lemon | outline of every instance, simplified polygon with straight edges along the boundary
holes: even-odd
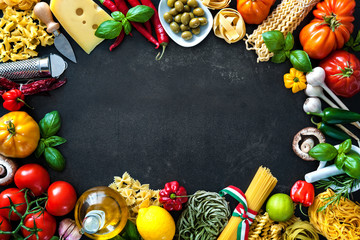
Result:
[[[172,240],[175,234],[175,224],[174,220],[168,211],[163,208],[156,206],[151,206],[147,208],[140,208],[136,222],[137,227],[140,234],[144,240]]]

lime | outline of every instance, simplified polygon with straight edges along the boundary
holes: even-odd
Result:
[[[272,195],[269,199],[266,205],[266,211],[268,212],[269,216],[273,221],[277,221],[280,222],[289,220],[293,215],[294,213],[294,205],[292,200],[289,195],[281,193],[277,193],[277,194]]]

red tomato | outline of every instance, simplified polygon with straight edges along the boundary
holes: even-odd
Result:
[[[46,191],[50,184],[50,177],[48,172],[41,166],[37,164],[26,164],[18,169],[15,174],[14,180],[15,184],[19,189],[23,189],[25,188],[30,189],[32,193],[36,196],[38,196],[42,194]]]
[[[22,204],[18,206],[17,205],[16,209],[20,214],[24,214],[27,208],[26,203],[25,196],[24,192],[17,188],[9,188],[0,193],[0,208],[6,207],[10,206],[10,202],[9,197],[13,203],[14,204]],[[0,216],[4,216],[7,220],[9,216],[9,208],[3,208],[5,209],[0,209]],[[12,212],[10,218],[13,221],[20,220],[20,218],[16,213]]]
[[[51,184],[48,190],[48,200],[46,206],[46,210],[51,214],[54,216],[62,216],[67,214],[72,211],[76,203],[77,198],[75,189],[74,189],[72,185],[66,182],[62,181],[58,181]]]
[[[1,216],[0,217],[0,230],[3,231],[11,231],[12,229],[10,224],[7,219]],[[6,240],[10,239],[11,235],[7,234],[0,234],[0,240]]]
[[[334,52],[324,60],[320,62],[320,66],[325,70],[326,76],[325,80],[328,87],[337,95],[345,97],[351,97],[360,91],[360,61],[355,55],[350,53],[346,51],[340,50],[342,51],[336,51]]]
[[[313,12],[315,19],[313,20],[301,30],[299,38],[305,52],[307,52],[310,57],[316,59],[322,59],[329,55],[334,50],[341,49],[350,38],[350,36],[353,31],[354,27],[352,23],[354,19],[353,13],[355,8],[355,0],[325,0],[317,4],[317,8]]]
[[[38,240],[49,240],[54,236],[56,229],[56,221],[54,217],[50,215],[47,211],[42,212],[44,213],[40,212],[34,214],[30,214],[26,217],[24,221],[24,225],[29,228],[33,228],[35,227],[42,230],[38,230]],[[26,237],[32,234],[32,233],[28,231],[21,227],[21,231],[24,237]],[[37,240],[37,238],[35,234],[26,239],[33,240]]]
[[[237,8],[244,20],[247,24],[260,24],[268,15],[271,7],[275,2],[275,0],[238,0],[237,4]]]

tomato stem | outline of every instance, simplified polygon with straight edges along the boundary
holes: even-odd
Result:
[[[7,124],[7,129],[10,134],[8,138],[6,139],[8,140],[13,137],[16,133],[15,124],[14,126],[13,120],[12,120],[5,121],[5,124]]]
[[[331,29],[334,33],[335,31],[341,24],[339,20],[337,20],[336,15],[333,13],[332,12],[330,16],[323,16],[324,22],[323,24],[327,24]]]

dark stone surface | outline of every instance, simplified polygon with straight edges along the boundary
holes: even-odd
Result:
[[[257,63],[255,51],[246,51],[244,41],[229,45],[225,41],[214,36],[213,32],[198,46],[191,48],[182,48],[171,41],[162,60],[158,62],[154,60],[158,51],[137,32],[133,30],[133,37],[129,37],[112,53],[108,49],[112,41],[105,41],[88,55],[66,34],[72,45],[78,61],[77,65],[69,62],[69,67],[64,76],[68,78],[68,84],[47,96],[39,95],[26,98],[28,103],[36,108],[31,114],[38,121],[49,111],[58,110],[64,122],[59,134],[69,141],[59,148],[68,161],[64,172],[58,173],[50,170],[52,181],[65,180],[73,183],[79,195],[87,189],[95,186],[111,184],[114,176],[120,176],[126,171],[142,183],[149,183],[152,189],[162,188],[167,181],[178,180],[191,194],[197,190],[218,191],[231,184],[246,190],[258,167],[262,165],[270,168],[278,183],[274,191],[288,194],[293,183],[317,168],[318,163],[301,161],[292,151],[291,144],[294,135],[301,129],[312,125],[309,118],[301,108],[306,97],[303,92],[294,94],[283,86],[283,76],[291,66],[289,62],[283,64]],[[344,100],[351,110],[360,112],[359,94],[351,99]],[[299,30],[313,17],[308,17],[294,34],[297,48],[301,47],[298,40]],[[355,32],[359,30],[360,10],[357,6],[356,13]],[[40,54],[57,53],[54,47],[40,50]],[[27,158],[22,163],[37,161],[33,158]],[[353,200],[360,201],[360,195],[356,193]],[[255,26],[248,26],[247,32],[251,33]],[[359,135],[359,131],[349,127]],[[1,109],[0,113],[5,114],[5,110]]]

